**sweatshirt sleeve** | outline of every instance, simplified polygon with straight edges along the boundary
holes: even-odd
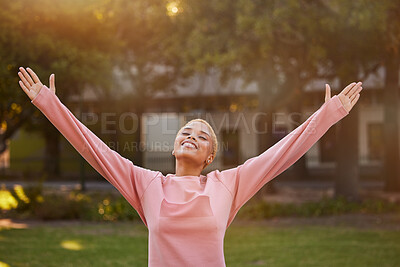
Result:
[[[133,165],[131,161],[123,157],[115,151],[111,149],[101,140],[75,117],[59,99],[56,95],[45,86],[43,86],[36,97],[31,101],[49,120],[93,168],[98,172],[116,188],[133,207],[138,213],[147,226],[141,204],[141,198],[146,188],[159,172],[153,171]]]
[[[229,218],[228,226],[240,208],[268,182],[284,171],[298,160],[303,155],[326,133],[329,128],[344,117],[349,113],[343,106],[337,95],[336,95],[326,102],[303,123],[267,150],[258,156],[249,159],[237,167],[220,172],[219,177],[233,196],[233,201]]]

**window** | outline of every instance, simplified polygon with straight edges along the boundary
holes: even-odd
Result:
[[[384,145],[383,140],[383,124],[381,123],[371,123],[367,125],[368,151],[368,159],[371,160],[383,160]]]
[[[239,163],[239,137],[238,130],[236,129],[226,129],[222,130],[222,142],[221,146],[223,158],[223,163],[224,167],[237,166]]]
[[[335,150],[336,142],[335,133],[336,127],[332,127],[321,137],[320,142],[320,161],[323,162],[334,162],[335,160]]]

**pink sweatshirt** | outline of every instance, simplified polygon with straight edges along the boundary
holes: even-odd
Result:
[[[149,250],[148,265],[153,267],[158,266],[225,266],[223,246],[225,232],[240,208],[260,189],[269,181],[281,173],[298,160],[334,124],[348,114],[336,95],[325,103],[302,124],[270,148],[258,156],[249,159],[238,167],[222,171],[216,170],[209,173],[205,176],[177,176],[173,174],[164,175],[160,172],[136,166],[130,161],[111,149],[104,143],[74,116],[47,87],[43,86],[39,93],[32,101],[85,159],[106,179],[119,190],[119,191],[138,213],[149,231]]]

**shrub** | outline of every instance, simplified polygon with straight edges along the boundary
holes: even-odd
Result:
[[[4,187],[2,192],[9,199],[11,194],[15,200],[13,205],[7,205],[8,209],[3,209],[1,215],[14,218],[30,218],[46,220],[60,220],[75,219],[101,221],[134,220],[140,220],[139,215],[122,196],[109,193],[99,192],[95,192],[83,193],[79,191],[45,193],[41,183],[36,185],[27,187],[17,186],[13,190],[7,191]],[[252,219],[260,219],[289,216],[315,217],[329,215],[335,215],[347,213],[369,213],[400,212],[400,205],[379,199],[369,199],[358,202],[352,202],[342,198],[328,198],[326,197],[317,202],[309,202],[300,204],[270,203],[263,201],[250,200],[238,213],[237,217]]]
[[[3,209],[1,215],[13,218],[25,219],[58,220],[77,219],[102,221],[103,220],[140,220],[140,217],[127,201],[121,196],[116,196],[111,194],[97,193],[82,193],[78,191],[45,193],[41,183],[33,186],[28,186],[24,188],[21,186],[15,186],[13,190],[7,190],[3,188],[3,193],[7,193],[8,198],[13,198],[13,205],[7,205],[7,209]]]
[[[34,217],[38,219],[48,220],[69,219],[81,219],[85,216],[82,216],[89,211],[91,202],[89,197],[83,194],[74,192],[70,192],[69,194],[61,194],[53,193],[45,196],[43,201],[39,204],[34,207],[32,211]]]
[[[98,203],[97,207],[98,215],[104,220],[110,221],[121,220],[136,220],[140,218],[136,211],[132,207],[123,197],[119,197],[114,199],[107,197]]]
[[[326,197],[317,202],[309,202],[298,204],[267,203],[266,201],[250,202],[243,207],[238,213],[238,217],[250,219],[260,219],[287,216],[316,217],[330,215],[336,215],[348,213],[371,213],[400,212],[400,205],[382,200],[370,199],[359,202],[355,202],[349,201],[343,198],[326,198]]]

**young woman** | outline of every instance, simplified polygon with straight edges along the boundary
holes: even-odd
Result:
[[[213,130],[207,122],[198,119],[189,122],[177,132],[172,153],[176,159],[176,173],[164,176],[161,172],[149,170],[135,165],[130,161],[112,150],[75,117],[60,101],[55,92],[55,82],[54,73],[50,77],[50,89],[42,84],[36,74],[29,68],[25,69],[21,67],[19,74],[21,87],[31,100],[89,163],[106,179],[117,188],[138,213],[149,231],[149,253],[148,266],[225,266],[223,243],[226,230],[233,220],[238,211],[251,197],[269,181],[281,173],[298,160],[330,127],[348,114],[360,97],[361,82],[349,84],[341,93],[331,98],[330,87],[326,85],[325,103],[302,124],[273,146],[260,155],[249,159],[238,167],[222,171],[216,170],[201,176],[201,171],[214,160],[218,147],[217,139]]]

